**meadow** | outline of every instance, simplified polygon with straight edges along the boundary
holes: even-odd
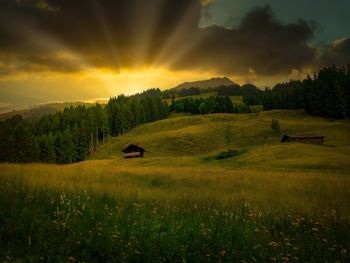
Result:
[[[199,262],[208,261],[233,262],[350,262],[350,120],[333,121],[308,116],[301,111],[271,111],[252,114],[219,114],[195,116],[177,115],[171,118],[141,126],[122,136],[113,138],[92,155],[90,160],[69,165],[27,164],[0,164],[0,261],[55,262],[59,261],[82,262],[100,261],[109,262],[129,261],[138,262],[182,261]],[[281,144],[279,141],[282,133],[308,133],[326,135],[325,145],[312,145],[296,143]],[[121,150],[131,142],[146,148],[146,157],[142,159],[122,159]],[[280,122],[282,131],[278,135],[272,132],[270,126],[272,118]],[[237,150],[237,154],[229,158],[219,159],[215,158],[218,154],[231,149]]]
[[[202,93],[198,95],[197,95],[185,96],[187,97],[186,98],[201,99],[206,99],[212,96],[217,96],[217,92],[208,92],[206,93]],[[230,100],[231,99],[233,104],[236,105],[244,104],[243,100],[243,96],[230,96]],[[164,99],[163,101],[167,102],[169,106],[170,104],[171,106],[172,101],[171,97],[170,99]],[[186,97],[176,97],[175,98],[175,102],[176,100],[180,100],[182,99]],[[255,107],[253,106],[252,106],[253,108]],[[263,109],[259,110],[260,111]],[[258,104],[257,106],[259,106]]]

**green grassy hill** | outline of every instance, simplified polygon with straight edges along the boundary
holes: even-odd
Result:
[[[99,261],[144,262],[179,261],[202,262],[349,262],[350,228],[350,120],[332,121],[305,115],[302,111],[270,111],[253,114],[216,114],[200,116],[177,114],[168,119],[141,126],[122,136],[112,139],[102,147],[88,161],[67,165],[45,164],[0,164],[0,239],[6,240],[0,250],[0,261],[49,261],[66,262]],[[272,118],[279,120],[283,133],[309,133],[326,135],[325,146],[296,143],[279,143],[281,135],[273,135],[270,126]],[[121,158],[121,149],[130,143],[138,144],[147,150],[145,158],[125,159]],[[236,149],[238,154],[228,159],[217,160],[215,156],[229,149]]]
[[[350,124],[348,120],[332,121],[321,118],[310,117],[301,111],[270,111],[252,114],[217,114],[190,116],[179,116],[141,126],[122,136],[111,139],[109,143],[101,147],[91,158],[96,159],[108,159],[112,158],[121,159],[121,150],[130,143],[137,144],[147,149],[146,158],[137,162],[142,163],[152,160],[156,162],[159,157],[165,159],[159,165],[176,162],[177,157],[187,158],[189,162],[195,162],[244,167],[253,166],[269,168],[304,168],[321,169],[325,168],[344,169],[350,168],[348,156],[350,156]],[[325,144],[324,146],[295,143],[279,143],[282,133],[320,134],[326,136]],[[206,161],[207,157],[213,156],[228,149],[236,149],[241,151],[241,155],[221,161]],[[277,119],[280,123],[282,130],[281,134],[274,135],[270,127],[272,119]]]

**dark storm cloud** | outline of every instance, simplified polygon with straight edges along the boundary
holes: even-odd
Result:
[[[284,24],[275,18],[270,7],[266,6],[257,8],[249,12],[243,19],[238,28],[233,29],[229,29],[217,26],[208,27],[200,30],[201,42],[194,50],[196,55],[192,62],[191,66],[201,65],[206,66],[213,66],[227,73],[247,72],[251,67],[255,72],[266,75],[289,72],[292,69],[299,69],[305,66],[312,64],[316,56],[316,49],[309,46],[308,43],[313,37],[313,29],[310,24],[302,20],[289,24]],[[188,64],[188,60],[179,61],[179,67]]]
[[[12,71],[38,71],[42,70],[67,71],[79,70],[87,65],[117,69],[124,67],[135,67],[153,63],[160,58],[162,62],[172,69],[215,69],[220,72],[234,74],[245,73],[252,69],[258,74],[269,75],[289,72],[293,69],[301,69],[307,66],[311,66],[316,62],[317,49],[307,45],[313,37],[314,27],[303,20],[285,24],[277,20],[268,6],[254,9],[245,16],[238,27],[232,29],[216,26],[199,28],[199,23],[203,9],[208,7],[212,1],[204,0],[119,0],[1,0],[0,5],[0,58],[3,57],[0,71],[8,73]],[[325,51],[323,61],[338,62],[343,53],[345,59],[349,57],[348,48],[346,43],[341,46],[330,48]],[[67,50],[83,58],[84,61],[75,61],[69,66],[71,59],[59,56],[60,52],[66,52]],[[12,66],[6,69],[7,64]]]
[[[340,65],[345,65],[350,62],[350,38],[344,38],[346,39],[339,40],[334,42],[331,46],[327,47],[321,56],[320,61],[320,65],[322,66],[326,66],[331,64]]]

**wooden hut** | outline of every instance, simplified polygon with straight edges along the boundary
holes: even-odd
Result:
[[[122,150],[123,157],[126,158],[131,158],[144,157],[145,148],[144,150],[142,147],[132,144],[129,145],[129,146]]]
[[[283,135],[282,140],[281,138],[281,143],[286,142],[297,142],[313,144],[323,144],[325,136],[311,135]]]

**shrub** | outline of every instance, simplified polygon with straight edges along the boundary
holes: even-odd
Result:
[[[230,158],[238,155],[241,153],[240,151],[236,150],[228,149],[230,150],[224,151],[215,156],[215,160],[216,158],[217,160]]]
[[[275,119],[274,118],[271,122],[271,128],[273,133],[277,135],[278,134],[281,132],[281,129],[279,121]]]

